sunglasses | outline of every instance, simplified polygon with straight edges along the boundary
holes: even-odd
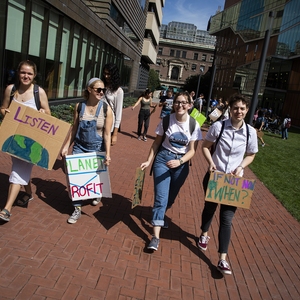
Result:
[[[101,92],[105,93],[106,92],[106,88],[94,88],[94,91],[98,92],[96,93],[101,93]]]

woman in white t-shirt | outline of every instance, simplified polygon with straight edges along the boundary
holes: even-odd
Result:
[[[167,209],[171,207],[175,200],[181,187],[184,183],[189,173],[189,160],[194,156],[196,148],[195,142],[202,139],[201,131],[197,121],[191,133],[190,118],[188,111],[192,105],[190,95],[186,92],[182,92],[175,95],[173,103],[173,112],[168,116],[169,122],[166,132],[163,126],[164,121],[162,120],[157,127],[155,132],[156,136],[155,140],[151,146],[147,161],[141,164],[141,168],[144,169],[149,166],[155,154],[156,154],[153,165],[153,170],[155,197],[152,213],[153,236],[147,248],[154,250],[158,250],[159,238],[161,227],[168,228],[165,219],[165,213]]]

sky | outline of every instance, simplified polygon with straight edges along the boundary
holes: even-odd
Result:
[[[162,23],[167,25],[169,22],[174,21],[186,23],[190,23],[196,25],[198,30],[207,30],[207,25],[210,17],[216,14],[219,6],[221,11],[224,9],[225,0],[165,0],[165,5],[163,8],[163,21]]]

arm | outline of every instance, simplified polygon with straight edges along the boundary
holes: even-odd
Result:
[[[111,109],[109,105],[107,107],[107,113],[105,121],[104,141],[105,142],[106,154],[106,159],[105,164],[108,165],[110,164],[111,159],[110,155],[111,145],[111,129],[113,122],[113,114]]]
[[[10,104],[10,96],[13,85],[12,84],[8,86],[7,87],[5,90],[2,104],[1,109],[1,113],[4,117],[5,115],[5,114],[10,112],[8,108]]]
[[[138,105],[140,105],[138,104],[142,101],[142,97],[138,98],[138,99],[134,105],[132,106],[132,110],[134,110],[134,108]]]
[[[121,121],[122,117],[123,104],[124,92],[122,88],[119,88],[116,93],[116,99],[114,108],[115,110],[115,120],[114,127],[112,135],[112,140],[111,145],[112,145],[116,144],[117,140],[117,136]]]
[[[155,103],[155,106],[152,102],[152,100],[154,99],[150,98],[150,107],[155,108],[156,108],[157,105]]]
[[[170,168],[174,168],[178,167],[182,164],[186,163],[187,162],[194,156],[196,148],[195,147],[195,141],[190,141],[189,144],[189,149],[186,153],[181,159],[177,159],[168,161],[166,165]]]
[[[71,144],[74,142],[76,134],[78,129],[79,123],[79,116],[77,110],[79,104],[78,103],[75,105],[73,119],[73,124],[71,132],[66,140],[65,144],[62,149],[61,154],[61,156],[64,156],[68,154],[68,150]]]
[[[212,158],[211,154],[210,149],[214,143],[215,142],[209,142],[211,141],[204,140],[202,144],[202,152],[205,158],[209,165],[209,171],[211,172],[217,169],[216,168],[216,167],[212,159]]]
[[[45,113],[49,115],[51,115],[50,106],[49,108],[48,98],[44,90],[40,87],[39,86],[39,91],[40,101],[41,107],[39,111],[43,113]]]
[[[256,154],[255,153],[253,154],[247,153],[243,160],[240,164],[232,173],[233,175],[240,176],[242,175],[242,171],[243,171],[245,167],[252,163],[254,159]]]
[[[143,170],[149,166],[155,154],[158,150],[160,146],[162,143],[163,136],[157,135],[154,141],[151,146],[148,156],[147,161],[141,164],[141,166],[142,170]]]

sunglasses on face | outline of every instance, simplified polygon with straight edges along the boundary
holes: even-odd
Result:
[[[106,88],[94,88],[94,91],[98,92],[96,93],[101,93],[101,92],[105,93],[106,92]]]

